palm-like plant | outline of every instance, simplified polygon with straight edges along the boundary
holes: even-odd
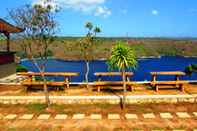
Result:
[[[94,32],[96,37],[96,34],[101,32],[101,29],[99,27],[95,27]]]
[[[118,41],[114,47],[112,49],[111,55],[109,59],[108,58],[108,63],[109,69],[119,69],[122,73],[122,77],[123,83],[124,95],[126,91],[126,79],[125,70],[128,69],[135,69],[137,66],[137,59],[135,54],[133,50],[123,42],[122,41]],[[125,98],[125,95],[124,96]]]
[[[89,79],[88,81],[89,70],[90,66],[89,68],[89,62],[93,60],[94,53],[93,50],[94,43],[95,45],[97,42],[97,33],[100,33],[101,31],[102,30],[98,27],[92,26],[94,25],[90,22],[87,22],[85,25],[85,26],[88,31],[85,37],[79,40],[80,51],[82,59],[84,59],[85,63],[86,63],[85,72],[85,79],[87,87],[88,89],[88,83]]]
[[[85,26],[88,30],[88,34],[86,35],[91,35],[91,33],[90,33],[93,27],[93,24],[91,22],[87,22],[85,25]]]

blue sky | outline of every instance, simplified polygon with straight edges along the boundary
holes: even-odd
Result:
[[[59,23],[59,28],[58,35],[67,36],[83,36],[86,31],[84,27],[85,22],[90,21],[96,25],[101,27],[102,31],[101,36],[123,36],[146,37],[197,37],[197,0],[55,0],[51,4],[61,7],[61,11],[57,14],[57,20]],[[4,18],[8,15],[7,10],[8,9],[19,7],[25,4],[42,3],[42,0],[1,0],[1,5],[0,17]]]

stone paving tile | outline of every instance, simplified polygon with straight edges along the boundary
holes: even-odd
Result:
[[[74,114],[72,118],[72,119],[76,120],[77,119],[84,119],[85,118],[85,114]]]
[[[194,116],[197,117],[197,112],[193,112]]]
[[[37,119],[41,120],[45,120],[49,119],[50,115],[48,114],[40,114]]]
[[[178,112],[176,113],[179,118],[190,118],[190,115],[186,112]]]
[[[102,115],[100,114],[91,114],[90,117],[90,119],[97,120],[101,120],[102,119]]]
[[[154,130],[150,130],[153,131],[166,131],[163,129],[152,129]]]
[[[32,119],[34,115],[32,114],[26,114],[22,115],[19,119],[27,120],[31,120]]]
[[[111,120],[116,120],[120,119],[120,115],[118,114],[108,114],[108,119]]]
[[[67,119],[67,115],[65,114],[57,114],[54,119],[59,120],[63,120]]]
[[[125,114],[126,119],[138,119],[138,116],[136,114],[132,114],[126,113],[128,114]]]
[[[0,119],[3,119],[3,115],[1,113],[0,115]]]
[[[172,113],[160,113],[160,117],[166,119],[172,118],[174,117],[170,114]]]
[[[11,120],[16,118],[18,116],[15,114],[9,114],[3,118],[6,119]]]
[[[174,129],[171,131],[186,131],[183,129]]]
[[[152,113],[147,113],[142,115],[144,116],[142,117],[147,118],[151,118],[149,119],[155,118],[155,115]]]

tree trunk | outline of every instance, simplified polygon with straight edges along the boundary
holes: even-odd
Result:
[[[89,61],[86,61],[86,68],[85,79],[87,88],[89,87],[89,83],[88,85],[89,79],[88,80],[89,70]]]
[[[123,104],[122,102],[123,106],[123,110],[125,110],[125,106],[126,96],[126,90],[127,92],[126,85],[126,80],[125,69],[122,69],[122,73],[123,87],[123,91],[124,89],[123,94],[123,102],[122,100]]]
[[[47,107],[51,106],[50,105],[50,102],[48,90],[47,84],[47,80],[45,78],[43,70],[41,73],[44,83],[43,82],[44,89],[45,99]]]

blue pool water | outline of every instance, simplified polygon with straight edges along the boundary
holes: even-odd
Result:
[[[139,59],[138,64],[138,68],[132,72],[136,73],[135,74],[132,78],[132,80],[137,81],[142,81],[151,80],[151,76],[148,72],[155,71],[184,71],[185,67],[190,64],[197,64],[197,58],[193,58],[179,57],[178,56],[174,57],[168,56],[164,56],[166,57],[157,58],[153,58]],[[84,72],[85,63],[82,61],[66,61],[55,59],[49,59],[46,65],[46,72],[79,72],[80,76],[76,77],[72,77],[71,80],[73,82],[80,82],[84,81]],[[94,72],[104,72],[108,71],[108,68],[106,64],[106,61],[97,60],[90,63],[90,68],[89,81],[93,81],[97,79],[98,78],[94,76]],[[31,61],[26,60],[22,61],[21,60],[21,65],[23,65],[27,67],[30,71],[37,72],[38,70]],[[197,80],[197,73],[193,73],[192,76],[186,76],[182,77],[182,79],[189,80]],[[163,80],[174,79],[174,76],[159,76],[158,78],[159,80]],[[119,80],[122,78],[118,77],[103,77],[104,80]],[[61,80],[64,78],[58,77],[52,77],[54,78],[49,78],[52,79],[57,80]]]

